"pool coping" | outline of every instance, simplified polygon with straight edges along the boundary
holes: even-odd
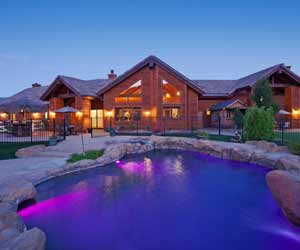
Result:
[[[222,159],[253,163],[275,169],[286,170],[292,172],[300,172],[300,157],[288,153],[286,149],[267,142],[251,142],[244,144],[206,140],[202,139],[175,137],[155,136],[153,135],[146,139],[129,141],[112,144],[106,148],[103,155],[95,160],[84,160],[74,163],[67,163],[53,170],[46,172],[39,178],[31,182],[24,182],[19,187],[17,181],[10,191],[0,200],[0,219],[7,214],[14,214],[14,218],[6,229],[16,229],[14,225],[20,223],[21,218],[17,215],[17,208],[23,202],[30,199],[34,199],[36,195],[36,191],[35,186],[54,178],[72,173],[107,165],[119,160],[128,154],[134,154],[145,153],[157,149],[174,149],[194,151]],[[17,228],[18,232],[11,237],[3,241],[0,237],[0,248],[3,246],[8,247],[14,244],[21,244],[22,241],[26,242],[30,237],[36,239],[35,245],[40,247],[38,249],[45,249],[46,235],[39,229],[35,228],[27,230],[25,224],[21,229]],[[0,236],[3,230],[0,230]]]

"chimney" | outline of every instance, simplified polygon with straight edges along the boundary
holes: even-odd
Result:
[[[287,66],[285,67],[289,70],[291,70],[292,66]]]
[[[115,74],[113,68],[110,72],[110,74],[108,74],[108,79],[113,80],[117,78],[117,74]]]
[[[32,85],[32,89],[33,88],[41,87],[41,84],[37,83],[33,83]]]

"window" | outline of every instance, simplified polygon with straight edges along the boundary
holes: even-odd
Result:
[[[115,111],[115,117],[116,121],[137,121],[141,119],[141,108],[116,108]]]
[[[163,103],[180,103],[181,99],[181,92],[171,84],[168,82],[164,80],[162,81],[163,85]]]
[[[115,97],[115,102],[118,103],[130,103],[141,102],[142,98],[141,97],[141,80],[138,81],[130,86],[130,87],[120,93],[119,96]]]
[[[284,96],[285,94],[285,89],[283,88],[272,88],[272,94],[275,95],[280,96]]]
[[[224,111],[226,112],[226,116],[227,118],[231,118],[231,111],[229,110]]]
[[[181,109],[177,108],[164,108],[163,111],[163,116],[167,118],[170,118],[175,119],[179,118],[179,110]]]

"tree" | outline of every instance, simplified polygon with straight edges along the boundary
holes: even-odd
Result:
[[[238,108],[234,110],[233,113],[233,119],[235,124],[238,130],[239,129],[243,127],[243,122],[244,116],[240,109],[238,109]]]
[[[247,140],[272,140],[274,137],[274,127],[275,125],[274,112],[272,108],[259,107],[253,106],[247,110],[244,119],[244,138]]]
[[[257,107],[263,107],[268,108],[273,106],[274,105],[272,99],[272,91],[269,80],[265,79],[266,80],[259,81],[255,86],[254,90],[254,94],[252,97],[253,101],[256,103]]]

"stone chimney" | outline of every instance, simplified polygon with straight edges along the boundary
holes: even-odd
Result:
[[[41,87],[41,84],[37,83],[33,83],[32,85],[32,89],[33,88]]]
[[[117,78],[117,74],[115,74],[113,68],[108,75],[108,79],[113,80]]]

